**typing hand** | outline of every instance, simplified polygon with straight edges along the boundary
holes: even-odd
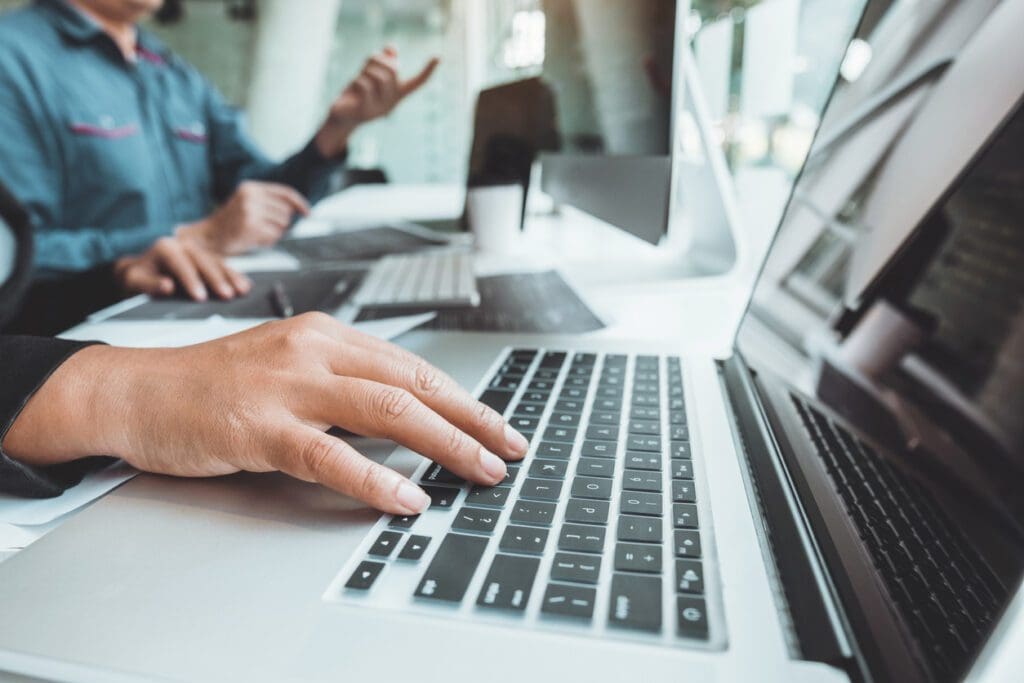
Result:
[[[200,301],[208,300],[210,288],[219,298],[228,299],[247,294],[253,285],[247,277],[228,266],[221,257],[208,251],[189,241],[171,237],[166,237],[158,240],[151,248],[141,255],[121,258],[115,263],[114,270],[115,279],[126,292],[148,294],[152,296],[171,296],[179,285],[190,298]]]
[[[309,205],[305,198],[290,186],[276,183],[256,181],[247,181],[240,184],[228,201],[210,216],[197,222],[180,227],[177,232],[178,237],[221,254],[230,255],[241,254],[254,248],[273,245],[279,240],[291,224],[296,214],[305,215],[309,214]]]
[[[371,56],[365,64],[362,70],[332,103],[326,120],[315,139],[320,152],[327,158],[337,157],[345,151],[350,136],[358,125],[386,115],[392,111],[403,99],[417,90],[428,81],[439,62],[438,58],[431,59],[418,74],[404,81],[398,76],[398,52],[392,47],[386,47],[381,53]]]
[[[497,484],[507,472],[503,459],[521,459],[528,445],[497,413],[472,398],[452,380],[413,354],[344,326],[327,315],[313,313],[266,324],[223,339],[181,349],[131,349],[92,346],[73,355],[31,399],[3,444],[12,456],[34,464],[46,464],[94,453],[114,453],[141,470],[180,476],[215,476],[241,471],[281,471],[300,479],[319,483],[395,514],[419,514],[430,504],[427,494],[395,471],[367,459],[344,441],[324,433],[332,424],[363,435],[393,439],[464,477],[483,484]]]

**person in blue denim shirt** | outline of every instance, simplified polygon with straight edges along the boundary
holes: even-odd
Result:
[[[321,128],[307,146],[280,164],[270,161],[246,135],[239,112],[227,104],[206,79],[136,23],[161,7],[163,0],[38,0],[0,18],[0,178],[28,210],[36,241],[36,278],[46,280],[109,266],[122,291],[170,295],[178,285],[197,300],[207,298],[207,287],[226,299],[247,290],[246,279],[225,266],[222,257],[276,242],[294,219],[325,192],[329,174],[344,162],[349,136],[359,124],[389,113],[402,99],[427,81],[437,63],[435,59],[409,81],[398,78],[396,53],[391,47],[370,58],[357,78],[333,102]]]

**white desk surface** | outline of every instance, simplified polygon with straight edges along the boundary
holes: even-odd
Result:
[[[716,356],[727,355],[747,297],[736,274],[695,279],[682,252],[648,244],[568,206],[557,215],[529,215],[521,247],[516,254],[498,256],[480,255],[475,262],[478,275],[556,268],[608,326],[593,336],[622,339],[657,338],[680,339],[689,351]],[[326,199],[313,208],[311,216],[295,225],[294,236],[310,236],[388,222],[451,218],[461,213],[464,192],[456,185],[361,185]],[[191,321],[84,322],[61,335],[72,339],[98,339],[112,344],[131,345],[150,344],[155,339],[172,339],[201,322]],[[234,259],[235,265],[244,270],[287,269],[298,267],[295,258],[281,252],[272,251]],[[232,329],[243,329],[260,321],[232,321]]]

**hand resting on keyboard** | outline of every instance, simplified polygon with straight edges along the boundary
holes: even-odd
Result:
[[[395,514],[418,514],[432,502],[423,490],[392,470],[367,459],[342,440],[324,433],[331,425],[368,436],[393,439],[467,479],[491,486],[505,479],[505,459],[522,460],[528,447],[525,438],[509,426],[497,412],[472,398],[450,378],[409,352],[343,325],[325,314],[311,313],[286,320],[271,322],[235,335],[193,346],[175,349],[134,349],[93,346],[80,350],[57,369],[30,400],[2,442],[6,454],[31,465],[48,465],[96,454],[116,455],[144,471],[191,477],[214,476],[241,471],[281,471],[300,479],[319,483]]]

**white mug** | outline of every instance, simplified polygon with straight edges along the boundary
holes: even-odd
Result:
[[[467,216],[470,229],[474,237],[476,249],[483,252],[500,253],[514,252],[520,241],[523,204],[523,187],[519,184],[500,185],[470,188],[467,194]]]

